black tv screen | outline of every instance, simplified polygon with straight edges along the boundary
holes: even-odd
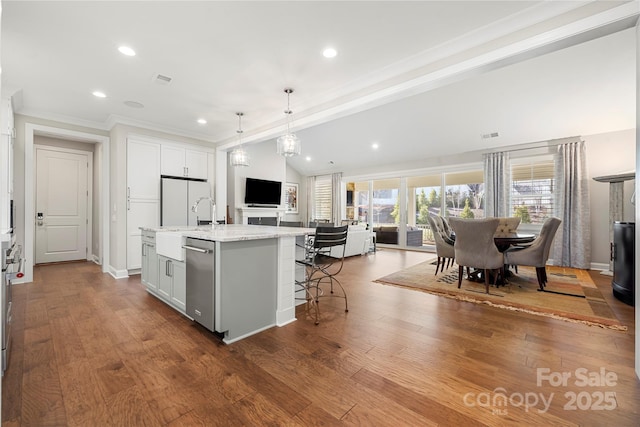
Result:
[[[274,181],[251,178],[246,178],[245,195],[245,203],[249,205],[256,205],[261,206],[265,205],[270,206],[281,205],[281,195],[282,183],[278,181]]]

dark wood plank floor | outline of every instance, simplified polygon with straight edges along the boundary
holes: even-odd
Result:
[[[381,250],[377,253],[349,259],[341,275],[349,294],[349,313],[344,312],[343,299],[321,301],[321,325],[315,326],[302,305],[298,311],[298,321],[281,328],[274,328],[229,346],[145,292],[138,276],[116,281],[89,262],[36,267],[34,283],[15,286],[13,338],[9,369],[3,379],[2,414],[3,425],[55,426],[334,425],[388,426],[471,425],[535,425],[640,426],[640,386],[634,372],[634,309],[610,297],[610,278],[591,273],[620,319],[630,328],[624,333],[441,298],[424,293],[373,283],[374,279],[433,257],[425,253]],[[571,373],[566,385],[538,384],[537,369],[547,370],[552,376]],[[609,373],[609,384],[576,385],[582,370],[598,381],[602,369]]]

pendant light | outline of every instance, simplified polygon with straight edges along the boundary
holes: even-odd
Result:
[[[290,108],[290,94],[293,93],[293,89],[289,88],[285,88],[284,91],[287,95],[287,108],[284,112],[287,116],[287,134],[280,136],[277,140],[277,153],[286,157],[291,157],[295,155],[299,155],[301,151],[301,145],[300,141],[296,135],[290,131],[291,123],[291,118],[292,112]]]
[[[242,132],[241,120],[243,115],[242,111],[235,114],[238,116],[239,124],[239,128],[237,131],[238,135],[239,145],[231,152],[230,157],[230,166],[249,166],[249,157],[247,153],[243,148],[242,141]]]

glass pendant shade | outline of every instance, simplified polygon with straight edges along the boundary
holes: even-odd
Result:
[[[291,157],[295,155],[299,155],[301,151],[301,146],[299,138],[295,134],[291,133],[287,133],[286,135],[280,136],[277,140],[277,153],[286,157]]]
[[[287,108],[284,112],[287,116],[287,133],[277,138],[277,153],[285,157],[292,157],[301,153],[301,143],[298,137],[290,131],[292,110],[290,108],[290,94],[293,93],[293,89],[289,88],[285,88],[284,92],[287,94]]]
[[[230,155],[230,166],[249,166],[249,157],[246,151],[240,147],[233,150]]]
[[[241,120],[244,113],[238,112],[237,114],[239,121],[239,129],[237,130],[238,136],[238,140],[239,144],[230,154],[229,160],[231,166],[249,166],[249,157],[247,153],[243,148],[242,141],[242,129]]]

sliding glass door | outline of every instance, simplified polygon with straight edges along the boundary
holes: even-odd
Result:
[[[447,173],[438,173],[413,176],[366,180],[360,180],[353,182],[346,181],[347,219],[365,222],[375,231],[377,244],[413,249],[422,249],[433,250],[435,244],[428,220],[429,215],[436,215],[472,218],[484,218],[484,186],[482,168],[470,171]]]
[[[408,201],[408,225],[412,228],[422,230],[422,240],[420,246],[431,246],[435,245],[432,231],[429,225],[428,218],[429,214],[440,215],[442,210],[441,190],[442,188],[442,175],[438,174],[436,175],[430,175],[411,177],[407,177]]]

